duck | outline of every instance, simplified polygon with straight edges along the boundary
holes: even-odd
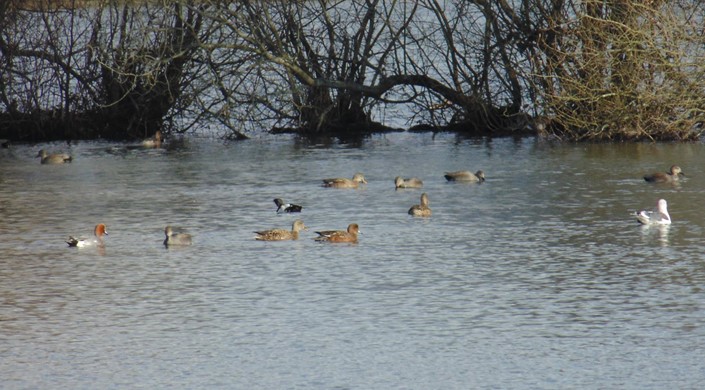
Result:
[[[344,243],[357,243],[358,241],[359,227],[357,223],[353,223],[348,226],[346,231],[335,230],[325,231],[319,231],[315,232],[320,235],[313,240],[321,242]]]
[[[658,172],[650,174],[644,176],[644,180],[648,182],[657,183],[672,183],[677,182],[680,176],[685,176],[681,169],[678,165],[672,165],[668,172]]]
[[[363,173],[355,173],[352,179],[342,178],[333,178],[323,179],[323,187],[342,188],[358,188],[359,184],[363,183],[368,184],[364,177]]]
[[[255,240],[268,241],[273,241],[296,240],[299,238],[299,232],[302,230],[307,230],[307,228],[304,224],[302,220],[295,220],[292,225],[291,231],[283,229],[275,229],[260,231],[256,231],[257,236],[255,236]]]
[[[299,205],[286,203],[280,198],[276,198],[273,200],[277,208],[276,212],[279,213],[283,212],[286,213],[290,213],[301,212],[303,207]]]
[[[409,178],[405,179],[399,176],[398,175],[395,179],[395,187],[396,189],[403,188],[422,188],[423,186],[423,181],[417,178]]]
[[[155,132],[153,137],[143,140],[141,144],[142,146],[150,148],[158,148],[161,146],[162,140],[162,134],[159,130]]]
[[[37,157],[41,157],[41,164],[59,164],[68,163],[72,161],[72,157],[70,155],[62,153],[55,154],[51,154],[47,153],[43,148],[38,153],[35,158]]]
[[[446,172],[444,175],[447,181],[452,181],[475,182],[485,182],[485,175],[483,171],[479,170],[474,174],[468,170],[464,171]]]
[[[408,215],[423,217],[430,217],[432,214],[432,212],[428,205],[429,205],[429,201],[427,193],[423,193],[420,198],[420,204],[412,206],[408,211]]]
[[[175,233],[171,226],[166,226],[164,232],[166,237],[164,241],[164,245],[168,247],[169,246],[188,246],[192,244],[192,238],[190,234],[184,233]]]
[[[667,201],[664,199],[658,199],[657,206],[656,210],[642,210],[635,213],[638,222],[644,225],[671,225],[671,218],[668,212],[667,205]]]
[[[94,237],[88,238],[76,238],[70,235],[66,242],[69,247],[79,247],[77,248],[89,247],[104,246],[103,237],[105,234],[107,237],[106,225],[102,223],[99,224],[94,227]]]

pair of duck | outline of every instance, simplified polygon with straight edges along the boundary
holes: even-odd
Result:
[[[59,164],[70,163],[72,160],[72,156],[68,154],[64,153],[54,153],[50,154],[45,149],[41,149],[36,156],[37,157],[41,158],[40,163],[43,164]],[[160,131],[156,131],[153,137],[145,139],[141,143],[142,146],[150,148],[157,148],[161,146],[162,142],[162,135]]]
[[[105,224],[101,223],[94,228],[94,237],[88,238],[77,238],[71,235],[66,242],[69,247],[76,247],[80,248],[89,247],[100,247],[104,246],[103,237],[108,235]],[[165,235],[164,246],[188,246],[192,244],[192,238],[190,234],[184,233],[176,233],[171,226],[166,226],[165,231]]]
[[[255,239],[262,241],[276,241],[297,240],[299,237],[299,232],[308,229],[304,224],[302,220],[297,220],[293,222],[291,230],[279,229],[273,229],[260,231],[256,231]],[[337,230],[317,231],[318,236],[314,240],[322,242],[345,243],[358,243],[359,226],[353,223],[348,226],[346,231]]]
[[[469,171],[464,171],[446,172],[444,175],[447,181],[468,182],[485,182],[485,175],[482,170],[478,170],[475,174]],[[399,176],[395,178],[395,189],[414,188],[423,188],[423,180],[416,178],[403,178]]]

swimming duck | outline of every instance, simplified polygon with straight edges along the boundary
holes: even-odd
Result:
[[[302,220],[297,220],[293,222],[291,231],[283,229],[275,229],[260,231],[256,231],[257,236],[255,236],[255,240],[270,241],[297,240],[299,237],[299,231],[307,229]]]
[[[666,225],[671,224],[671,219],[667,209],[667,203],[665,199],[659,199],[657,205],[657,209],[652,211],[646,210],[642,210],[635,213],[637,219],[641,224],[648,225]]]
[[[474,174],[469,171],[464,171],[446,172],[444,176],[447,181],[453,181],[476,182],[485,182],[485,176],[483,170],[479,170]]]
[[[343,243],[358,243],[359,225],[354,223],[348,226],[347,231],[339,231],[335,230],[331,231],[320,231],[316,232],[319,236],[313,240],[324,242]]]
[[[364,177],[362,173],[356,173],[352,179],[342,178],[333,178],[323,179],[323,187],[342,188],[358,188],[359,184],[363,183],[368,184]]]
[[[427,194],[423,193],[420,198],[420,204],[412,206],[407,213],[413,216],[428,217],[432,215],[431,209],[429,207],[429,202]]]
[[[302,206],[294,204],[284,203],[283,199],[277,198],[276,198],[272,201],[277,205],[277,208],[276,212],[279,213],[283,212],[287,213],[300,212],[302,211]]]
[[[77,238],[70,236],[66,242],[69,247],[76,247],[83,248],[81,247],[104,246],[103,237],[104,235],[108,235],[105,224],[101,223],[96,225],[94,229],[94,237],[83,239],[85,238]]]
[[[41,157],[41,164],[60,164],[67,163],[72,161],[72,157],[70,155],[61,153],[59,154],[49,154],[42,148],[38,153],[36,157]]]
[[[192,244],[192,238],[190,234],[182,233],[175,233],[171,226],[166,226],[164,232],[166,237],[164,241],[164,245],[168,247],[169,246],[188,246]]]
[[[680,167],[676,165],[671,165],[669,172],[658,172],[644,176],[644,180],[648,182],[661,183],[672,183],[678,181],[680,175],[685,176]]]
[[[141,142],[142,146],[150,148],[158,148],[161,146],[162,140],[162,136],[161,131],[156,131],[153,137],[149,138],[146,139]]]
[[[422,188],[423,186],[423,181],[417,178],[411,178],[405,179],[399,176],[395,178],[395,187],[396,189],[403,188]]]

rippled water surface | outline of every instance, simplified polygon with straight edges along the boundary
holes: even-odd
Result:
[[[0,151],[0,375],[3,388],[313,388],[332,389],[605,388],[701,388],[705,382],[705,250],[704,235],[705,151],[702,144],[556,145],[532,139],[467,140],[450,135],[401,133],[372,137],[356,145],[341,143],[317,145],[285,138],[228,143],[196,139],[166,149],[148,150],[121,144],[92,143],[15,146]],[[639,227],[630,212],[655,205],[658,198],[667,198],[674,224],[667,229]],[[253,231],[288,226],[299,216],[310,229],[297,242],[255,242]],[[105,250],[66,248],[68,234],[90,234],[98,221],[109,226]],[[354,221],[363,231],[358,245],[313,242],[316,230],[342,229]],[[649,185],[640,178],[646,173],[665,170],[676,162],[689,177],[677,186]],[[321,188],[321,178],[352,175],[359,170],[370,182],[358,191]],[[181,227],[194,235],[193,247],[165,249],[162,244],[165,224]],[[484,169],[488,179],[484,184],[446,184],[443,171]],[[71,152],[74,162],[63,166],[43,166],[34,157],[40,148]],[[427,219],[410,217],[406,211],[427,191],[434,216]],[[304,205],[300,216],[275,215],[274,197]],[[393,179],[398,175],[423,178],[425,189],[394,190]]]

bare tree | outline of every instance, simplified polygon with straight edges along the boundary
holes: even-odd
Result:
[[[221,137],[244,138],[255,132],[273,129],[312,133],[340,133],[357,134],[388,129],[383,122],[386,109],[406,113],[407,125],[451,129],[477,134],[515,133],[526,130],[537,116],[547,132],[569,139],[687,139],[699,136],[703,105],[701,89],[703,47],[699,24],[703,22],[701,2],[528,0],[424,0],[416,2],[388,0],[241,1],[197,0],[126,2],[114,0],[85,4],[73,0],[0,1],[0,133],[17,138],[143,137],[157,130],[179,132],[212,127]]]
[[[15,1],[2,3],[0,10],[4,22],[0,31],[0,67],[0,101],[6,106],[6,114],[0,122],[0,127],[16,139],[68,139],[89,137],[126,138],[144,136],[162,128],[168,121],[172,108],[179,99],[185,80],[185,69],[198,46],[193,45],[200,27],[199,14],[179,3],[129,5],[120,1],[79,7],[74,1],[57,2],[41,0],[30,2]]]
[[[526,49],[526,34],[530,20],[523,12],[528,4],[518,3],[519,11],[504,1],[477,1],[459,0],[446,2],[427,0],[422,3],[422,17],[415,19],[409,31],[413,48],[407,47],[404,59],[397,64],[399,74],[419,74],[431,76],[435,84],[446,87],[448,92],[429,84],[425,90],[414,89],[409,95],[417,94],[416,102],[416,114],[424,121],[474,133],[512,132],[525,129],[528,117],[524,114],[525,101],[530,91],[524,75],[528,73]]]
[[[343,130],[351,126],[358,128],[372,126],[367,108],[376,103],[376,99],[369,99],[363,87],[381,77],[388,56],[398,45],[393,38],[381,44],[383,37],[393,36],[396,28],[391,23],[392,8],[381,7],[379,0],[362,3],[357,1],[332,3],[322,0],[309,2],[274,1],[270,2],[216,2],[203,13],[204,17],[216,22],[213,26],[219,29],[216,39],[200,43],[207,53],[208,62],[217,81],[220,105],[213,107],[220,116],[226,110],[236,122],[267,120],[273,127],[295,127],[314,132]],[[253,112],[261,116],[258,120],[252,117]]]
[[[116,129],[110,132],[118,132],[123,129],[133,136],[147,136],[167,124],[170,112],[180,99],[185,88],[192,80],[186,69],[192,64],[198,46],[201,18],[196,8],[188,7],[176,1],[153,5],[148,2],[138,7],[116,2],[102,12],[101,18],[94,21],[96,39],[92,43],[100,64],[102,87],[102,111],[109,120],[105,124]],[[108,18],[109,28],[101,28],[102,20]]]
[[[27,128],[31,128],[34,134],[42,138],[72,138],[74,128],[79,127],[72,113],[83,108],[85,101],[95,95],[90,85],[93,80],[89,72],[81,71],[85,63],[80,61],[86,47],[81,44],[90,34],[90,29],[77,24],[76,20],[86,16],[86,12],[76,13],[60,7],[50,7],[49,3],[37,2],[29,9],[22,8],[25,4],[20,1],[7,1],[0,5],[1,28],[0,33],[0,101],[6,108],[0,126],[16,133],[14,138],[24,139],[22,132]]]

